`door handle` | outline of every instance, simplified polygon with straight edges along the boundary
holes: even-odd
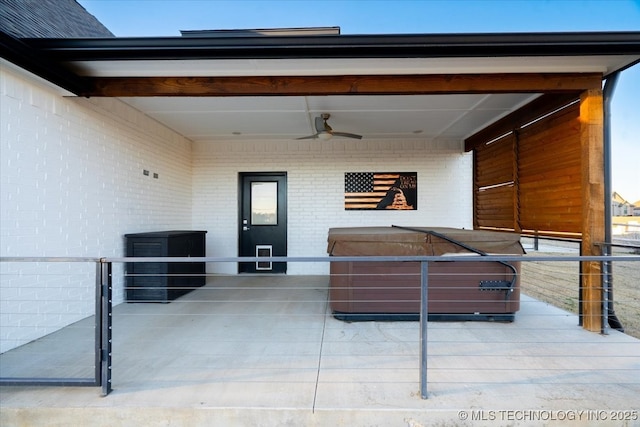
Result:
[[[247,226],[243,226],[243,231],[248,231],[250,228]]]

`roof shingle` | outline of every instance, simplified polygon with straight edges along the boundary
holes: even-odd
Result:
[[[116,37],[107,28],[75,0],[0,0],[0,30],[17,38],[79,38]]]

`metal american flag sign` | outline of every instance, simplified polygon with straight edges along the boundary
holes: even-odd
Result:
[[[345,210],[417,210],[417,172],[346,172],[345,177]]]

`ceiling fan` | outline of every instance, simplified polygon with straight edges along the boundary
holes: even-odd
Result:
[[[315,118],[315,126],[317,133],[313,135],[297,138],[297,140],[310,139],[319,139],[326,140],[330,139],[335,136],[358,139],[362,139],[361,135],[351,133],[341,132],[334,131],[329,125],[327,121],[330,117],[330,113],[324,113],[320,116]]]

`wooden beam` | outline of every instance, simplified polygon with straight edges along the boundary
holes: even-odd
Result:
[[[523,73],[521,74],[450,74],[428,75],[353,75],[331,76],[258,76],[236,77],[97,77],[92,79],[92,88],[81,95],[88,97],[113,97],[136,96],[140,97],[161,96],[203,96],[214,97],[237,96],[286,96],[339,95],[401,95],[426,94],[517,93],[535,93],[539,92],[558,93],[574,93],[601,87],[602,76],[597,73]]]
[[[603,99],[601,90],[593,89],[580,94],[580,125],[582,184],[583,208],[581,255],[586,256],[596,256],[601,255],[600,249],[594,244],[604,241],[605,231],[604,205],[605,201],[604,186],[604,126]],[[583,262],[581,279],[582,311],[582,324],[584,328],[591,331],[598,332],[602,330],[603,296],[603,282],[600,262]]]

